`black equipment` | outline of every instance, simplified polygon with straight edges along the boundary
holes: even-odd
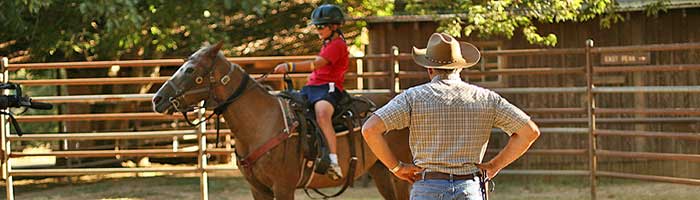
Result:
[[[22,89],[19,84],[11,83],[0,83],[0,90],[14,90],[14,94],[6,95],[4,94],[0,95],[0,110],[4,110],[10,108],[28,108],[44,110],[49,110],[53,108],[53,104],[38,102],[34,102],[30,97],[22,95]],[[17,134],[20,136],[23,134],[19,125],[11,112],[7,111],[0,111],[0,114],[8,115]]]

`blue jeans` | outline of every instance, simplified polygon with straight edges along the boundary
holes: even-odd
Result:
[[[476,177],[468,180],[444,180],[432,179],[416,181],[413,185],[410,195],[410,200],[480,200],[484,200],[480,188],[479,177]]]

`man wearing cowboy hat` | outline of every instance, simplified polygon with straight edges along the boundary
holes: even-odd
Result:
[[[435,32],[429,39],[426,49],[413,48],[413,58],[416,63],[426,68],[432,81],[407,89],[373,114],[363,126],[362,132],[371,149],[384,164],[398,177],[412,183],[411,199],[487,199],[486,181],[495,176],[502,169],[522,155],[540,134],[537,125],[531,121],[529,116],[493,91],[463,82],[460,77],[461,69],[476,65],[480,58],[480,51],[474,46],[465,42],[459,42],[451,36]],[[406,128],[410,129],[409,142],[413,157],[413,163],[401,163],[391,151],[382,135],[389,130]],[[508,143],[501,152],[488,162],[482,162],[493,126],[499,128],[511,136]]]

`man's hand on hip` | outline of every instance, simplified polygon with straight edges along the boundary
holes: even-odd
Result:
[[[500,172],[501,168],[499,168],[490,162],[485,162],[487,163],[477,164],[476,163],[476,167],[482,170],[482,171],[486,171],[488,179],[492,179]]]
[[[488,178],[493,179],[498,173],[502,169],[523,155],[530,147],[535,140],[539,137],[540,133],[539,129],[535,123],[530,120],[527,125],[523,126],[512,134],[506,145],[496,156],[486,163],[479,164],[475,165],[482,170],[486,170]]]
[[[399,169],[394,175],[403,180],[410,182],[411,184],[415,182],[418,178],[420,174],[424,169],[421,168],[413,164],[401,163],[400,164]]]

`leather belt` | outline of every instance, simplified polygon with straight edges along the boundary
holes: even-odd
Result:
[[[451,180],[449,181],[458,180],[465,180],[474,179],[475,176],[479,174],[476,173],[464,175],[458,175],[445,173],[437,172],[424,172],[420,174],[419,173],[417,181],[418,180],[423,180],[423,179],[427,180],[431,179],[446,180]]]

